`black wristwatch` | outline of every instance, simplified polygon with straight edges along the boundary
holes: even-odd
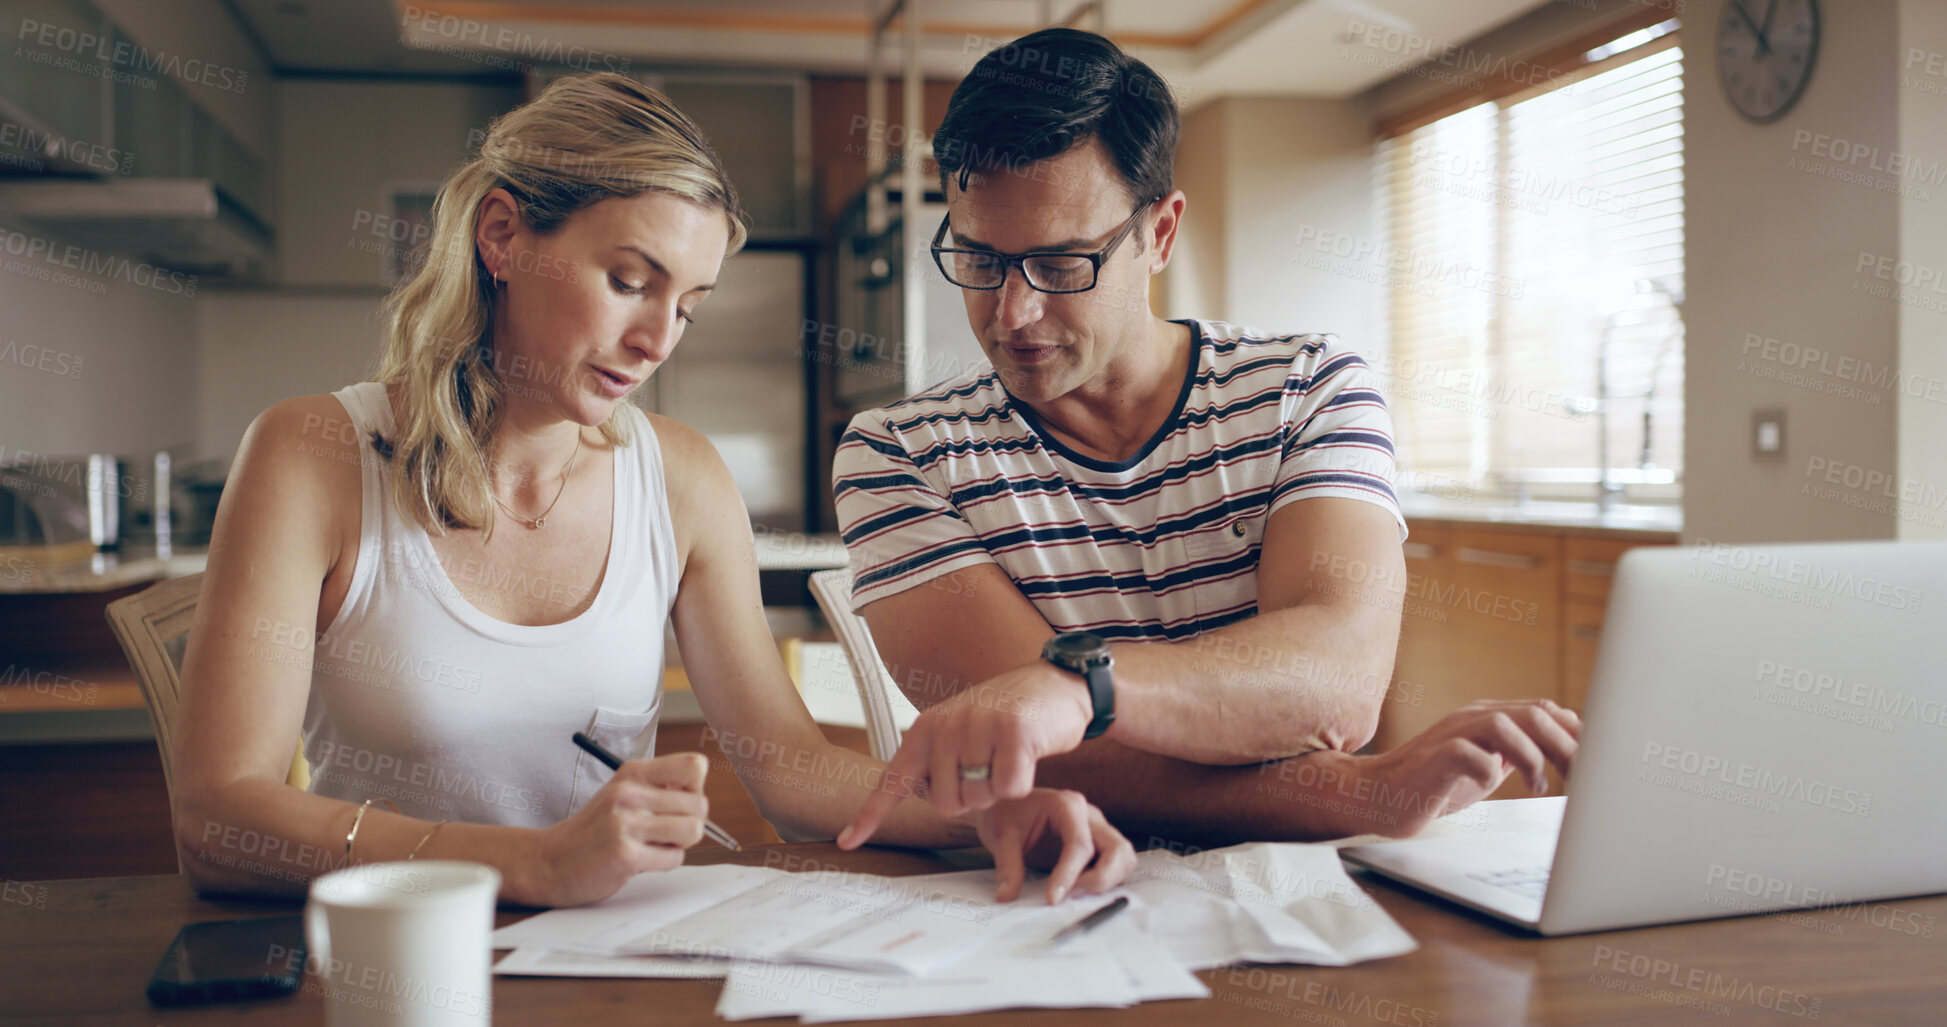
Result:
[[[1084,739],[1092,739],[1106,732],[1115,719],[1113,678],[1111,673],[1112,659],[1107,642],[1099,636],[1088,632],[1064,632],[1056,635],[1044,644],[1042,658],[1058,667],[1080,675],[1088,685],[1094,714],[1085,731]]]

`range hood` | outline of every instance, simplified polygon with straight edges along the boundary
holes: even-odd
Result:
[[[30,178],[0,180],[0,219],[29,232],[44,234],[53,245],[70,244],[106,254],[120,254],[144,260],[166,270],[211,278],[234,279],[255,277],[264,271],[272,251],[273,233],[210,179],[119,178],[113,179]]]

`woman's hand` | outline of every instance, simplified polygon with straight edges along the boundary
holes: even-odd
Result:
[[[1017,898],[1024,883],[1027,868],[1052,869],[1046,889],[1049,904],[1061,902],[1070,892],[1101,893],[1121,884],[1137,864],[1133,845],[1079,792],[1036,787],[1025,798],[1000,801],[976,814],[976,825],[981,842],[993,856],[998,876],[997,901],[1005,903]]]
[[[701,840],[709,806],[702,790],[709,762],[700,753],[682,753],[626,762],[580,810],[540,833],[529,887],[516,899],[538,905],[575,906],[606,899],[637,873],[672,869],[683,864],[685,850]]]

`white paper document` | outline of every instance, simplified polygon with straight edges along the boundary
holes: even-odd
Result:
[[[1051,949],[1048,941],[1061,922],[1016,921],[1013,928],[939,972],[925,976],[859,973],[785,964],[734,964],[716,1010],[727,1021],[795,1015],[807,1023],[944,1015],[1021,1007],[1057,1008],[1126,1007],[1143,1001],[1208,997],[1208,989],[1125,917],[1065,946]]]
[[[1245,962],[1286,963],[1339,966],[1406,953],[1418,947],[1414,939],[1348,877],[1334,847],[1319,844],[1253,843],[1180,855],[1162,850],[1144,852],[1124,888],[1144,901],[1133,912],[1141,924],[1192,970]]]
[[[571,949],[587,945],[592,939],[612,931],[632,933],[668,923],[732,897],[775,878],[786,876],[784,871],[770,868],[719,865],[711,866],[683,866],[667,872],[638,874],[608,899],[588,906],[553,909],[494,931],[491,944],[497,949],[521,947]]]
[[[987,870],[898,878],[842,871],[788,873],[772,868],[691,867],[636,877],[613,898],[594,906],[546,912],[495,932],[494,946],[516,948],[495,967],[502,974],[638,977],[725,976],[717,1013],[729,1020],[796,1015],[805,1023],[933,1015],[1022,1007],[1122,1007],[1145,1001],[1208,996],[1193,971],[1243,962],[1343,965],[1412,951],[1417,943],[1348,878],[1332,846],[1257,843],[1195,853],[1147,852],[1125,886],[1105,896],[1079,896],[1051,908],[1033,881],[1013,903],[994,903],[995,873]],[[1123,894],[1131,908],[1061,948],[1049,945],[1054,933]]]
[[[1062,916],[1035,893],[1003,906],[991,900],[996,886],[991,871],[892,878],[855,872],[821,871],[780,876],[686,917],[627,938],[604,937],[613,954],[658,954],[817,964],[878,973],[926,974],[970,952],[1021,922]]]
[[[493,966],[494,972],[499,975],[561,977],[705,979],[725,977],[731,965],[726,961],[693,959],[665,956],[604,956],[536,947],[514,949]]]

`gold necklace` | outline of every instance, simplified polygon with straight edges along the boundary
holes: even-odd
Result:
[[[498,496],[493,493],[490,481],[490,497],[511,516],[525,524],[531,531],[545,526],[547,517],[558,503],[565,490],[568,479],[581,448],[581,436],[578,429],[576,446],[561,474],[562,482],[553,501],[549,505],[538,517],[530,519],[518,513],[499,500]]]

